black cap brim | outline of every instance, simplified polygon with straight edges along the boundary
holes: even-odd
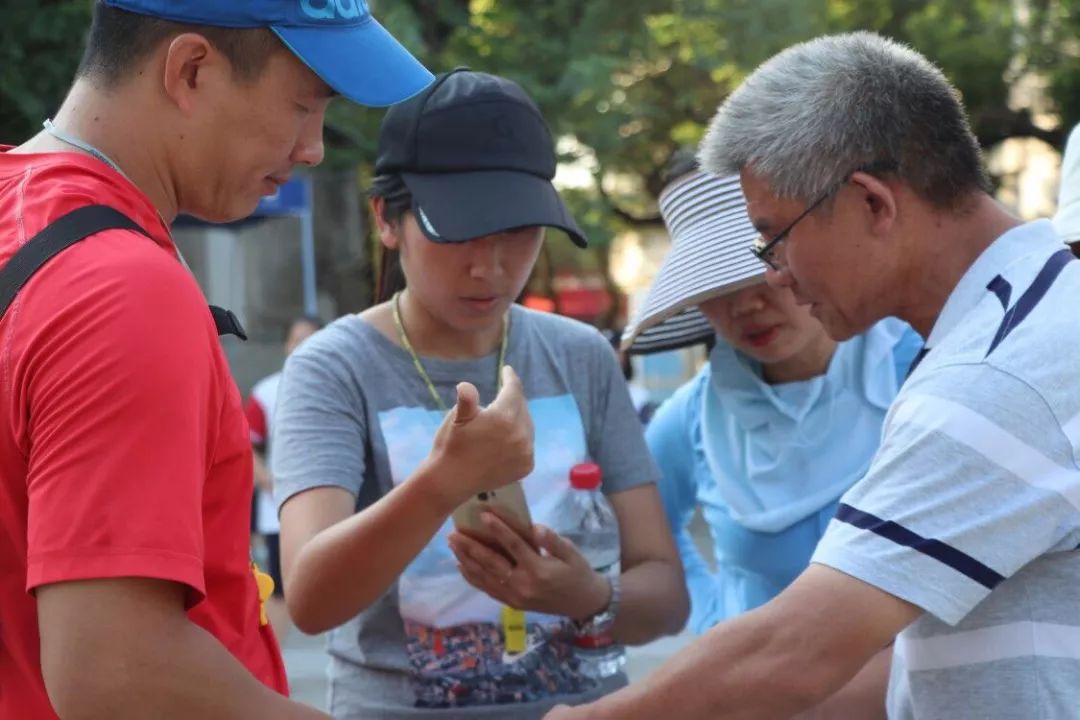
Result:
[[[426,237],[435,242],[461,242],[518,228],[536,226],[552,227],[564,231],[577,246],[587,247],[587,239],[571,216],[551,182],[538,176],[518,171],[486,170],[469,172],[420,174],[403,172],[401,176],[413,197],[413,207],[417,222]]]

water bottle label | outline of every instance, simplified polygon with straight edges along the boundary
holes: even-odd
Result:
[[[586,650],[599,650],[607,648],[615,644],[613,635],[608,632],[603,634],[585,634],[577,635],[574,641],[575,647]]]
[[[609,615],[606,622],[602,622],[599,627],[592,622],[585,625],[575,637],[574,644],[579,650],[594,651],[604,650],[616,644],[614,636],[611,630],[611,619]],[[621,571],[621,564],[618,559],[593,569],[598,573],[609,578],[617,579]]]

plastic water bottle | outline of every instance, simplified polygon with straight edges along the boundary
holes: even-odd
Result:
[[[559,531],[562,536],[572,541],[596,572],[617,580],[621,572],[619,528],[614,510],[600,489],[602,476],[600,468],[592,463],[581,463],[570,469],[570,484],[573,489],[559,515]],[[616,643],[609,628],[608,632],[582,631],[575,638],[575,650],[582,674],[598,680],[618,674],[626,663],[625,649]]]

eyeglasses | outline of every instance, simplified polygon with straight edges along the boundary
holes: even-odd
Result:
[[[881,173],[895,171],[897,167],[897,162],[889,160],[882,160],[872,162],[857,168],[846,175],[815,200],[797,217],[782,230],[767,241],[764,236],[760,235],[753,241],[751,252],[760,260],[776,271],[782,270],[777,258],[777,252],[779,248],[796,225],[815,210],[849,181],[853,174],[857,172],[872,173]]]

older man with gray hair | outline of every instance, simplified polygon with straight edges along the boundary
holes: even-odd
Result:
[[[766,279],[776,286],[789,287],[839,341],[890,315],[904,318],[928,340],[886,419],[882,445],[868,472],[844,497],[806,572],[772,603],[718,627],[644,681],[590,706],[557,710],[551,718],[758,718],[817,717],[909,719],[1064,720],[1080,714],[1080,509],[1080,386],[1075,381],[1075,358],[1080,355],[1080,319],[1071,309],[1080,293],[1080,269],[1046,219],[1024,224],[991,198],[979,152],[954,88],[924,56],[871,33],[825,37],[787,49],[759,67],[720,109],[702,146],[703,165],[717,174],[740,172],[751,219],[762,235],[754,250],[770,267]]]

